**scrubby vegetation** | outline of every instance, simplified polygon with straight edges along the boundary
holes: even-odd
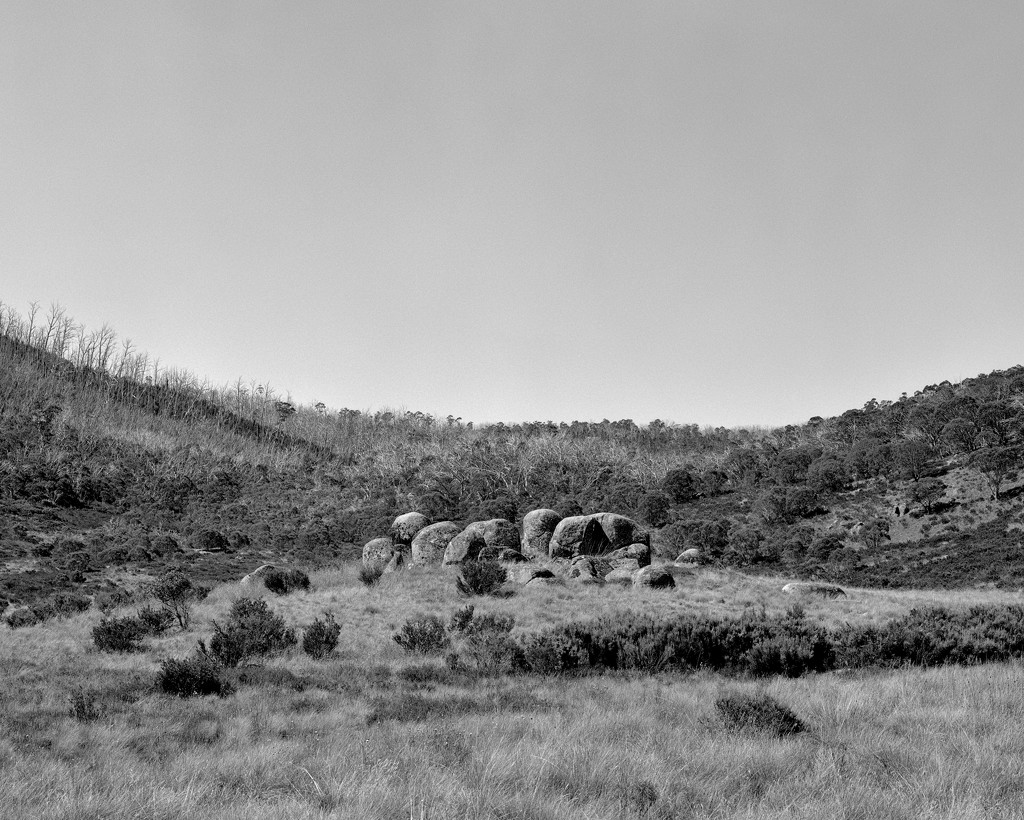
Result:
[[[0,305],[0,601],[8,628],[0,629],[0,805],[17,817],[454,817],[611,818],[861,816],[967,818],[1024,814],[1012,761],[1024,755],[1018,724],[1024,635],[1021,458],[1024,441],[1024,368],[1016,367],[779,429],[734,429],[620,421],[478,425],[419,413],[298,407],[258,382],[213,388],[185,372],[165,369],[105,328],[87,333],[58,308],[24,317]],[[565,515],[608,510],[635,517],[651,529],[655,564],[696,548],[696,568],[680,568],[673,591],[560,583],[511,587],[503,564],[484,560],[445,570],[352,565],[365,540],[388,532],[395,515],[416,509],[434,521],[513,520],[539,506]],[[793,600],[778,591],[793,577],[854,584],[846,598]],[[240,577],[269,562],[290,567],[262,572],[263,585],[238,585]],[[957,589],[940,596],[915,587]]]

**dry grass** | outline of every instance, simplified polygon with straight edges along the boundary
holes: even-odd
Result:
[[[575,679],[512,678],[483,681],[447,677],[441,663],[407,656],[389,637],[411,615],[450,612],[461,604],[450,573],[417,567],[365,589],[352,566],[313,575],[313,590],[267,600],[299,629],[328,609],[343,626],[339,649],[319,664],[295,651],[267,663],[269,670],[289,670],[223,698],[181,700],[154,694],[149,685],[160,658],[187,654],[241,592],[223,585],[196,608],[193,630],[153,640],[144,654],[113,656],[92,651],[88,634],[97,613],[0,634],[0,818],[177,818],[533,818],[540,820],[635,818],[1024,818],[1024,670],[1017,664],[880,673],[832,674],[795,680],[729,681],[713,676],[610,676]],[[624,609],[737,613],[750,606],[780,612],[793,602],[778,592],[784,579],[753,579],[731,572],[701,570],[670,593],[571,586],[528,588],[507,599],[472,599],[478,610],[514,613],[521,628],[533,629],[563,620]],[[1019,596],[1000,592],[944,593],[851,590],[848,599],[806,602],[809,615],[831,622],[879,621],[917,605],[1019,602]],[[768,693],[794,710],[811,731],[787,740],[729,731],[715,718],[714,699],[733,691]],[[99,719],[79,721],[69,713],[69,697],[79,686],[94,698]]]

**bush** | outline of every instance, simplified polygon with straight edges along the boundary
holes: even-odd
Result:
[[[437,654],[448,648],[450,643],[443,621],[436,616],[426,616],[418,619],[410,619],[404,624],[399,632],[393,635],[393,640],[407,651],[423,654]]]
[[[487,614],[482,616],[471,617],[458,634],[454,651],[449,657],[449,666],[454,670],[481,675],[511,674],[523,668],[522,649],[510,635],[515,622],[513,616]]]
[[[171,658],[162,662],[157,678],[157,686],[162,692],[184,698],[188,697],[213,694],[224,696],[230,694],[232,689],[224,674],[224,668],[208,655],[200,653],[190,658],[180,659]]]
[[[103,614],[108,615],[115,609],[126,606],[132,602],[133,598],[132,594],[126,589],[119,587],[101,591],[95,595],[93,605]]]
[[[36,625],[44,620],[35,609],[27,607],[25,608],[17,609],[6,616],[5,621],[10,628],[13,629]]]
[[[303,635],[302,648],[305,653],[316,659],[322,659],[332,652],[338,644],[341,628],[330,613],[325,613],[322,619],[315,619]]]
[[[372,586],[376,584],[383,574],[385,568],[385,564],[376,563],[362,566],[359,571],[359,580],[366,586]]]
[[[172,571],[159,580],[152,588],[153,595],[178,623],[183,630],[188,628],[191,617],[191,603],[198,598],[197,590],[193,585],[190,579],[180,572]]]
[[[92,633],[94,643],[99,650],[105,652],[132,652],[141,650],[141,642],[144,632],[142,625],[137,618],[127,617],[123,618],[103,618],[98,625],[93,628]]]
[[[456,580],[457,589],[460,593],[467,596],[478,595],[492,595],[507,581],[507,573],[504,567],[496,560],[487,560],[464,563]]]
[[[52,608],[54,615],[58,617],[70,617],[75,614],[82,612],[90,608],[91,604],[91,598],[85,594],[74,592],[58,592],[49,599],[49,603]]]
[[[308,590],[310,586],[310,580],[307,574],[300,570],[274,568],[266,572],[263,580],[267,589],[278,595],[284,595],[297,590]]]
[[[68,698],[70,716],[81,722],[91,722],[97,720],[102,716],[96,701],[96,694],[86,690],[82,687],[77,687],[71,693]]]
[[[161,634],[171,627],[174,621],[174,617],[171,612],[163,608],[155,608],[147,606],[139,610],[137,614],[136,619],[143,634],[155,636]]]
[[[210,639],[208,652],[224,666],[232,667],[251,657],[264,655],[283,650],[298,643],[295,632],[286,626],[282,617],[271,611],[263,599],[240,599],[232,606],[227,623],[222,627],[214,621],[214,634]]]
[[[716,711],[727,729],[753,731],[784,737],[800,733],[806,730],[806,726],[791,710],[768,695],[752,695],[737,694],[717,699],[715,703]]]

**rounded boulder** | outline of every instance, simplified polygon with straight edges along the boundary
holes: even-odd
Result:
[[[556,511],[550,509],[543,508],[530,511],[523,518],[522,527],[521,551],[525,556],[540,557],[548,555],[548,548],[555,529],[562,518]]]
[[[420,530],[414,538],[411,545],[411,556],[413,564],[436,564],[441,562],[450,543],[462,530],[459,526],[450,521],[441,521],[427,526]]]
[[[429,519],[424,515],[418,512],[408,512],[395,518],[390,529],[390,535],[397,544],[410,545],[417,534],[424,528],[429,525]]]
[[[362,562],[364,566],[385,565],[390,561],[396,545],[391,536],[382,536],[371,540],[364,545],[362,553]]]

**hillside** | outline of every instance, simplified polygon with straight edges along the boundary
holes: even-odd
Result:
[[[210,582],[235,578],[266,561],[285,561],[313,568],[357,556],[363,542],[385,531],[396,515],[415,508],[434,520],[518,519],[531,508],[550,507],[565,515],[606,509],[635,517],[653,529],[655,548],[668,558],[695,546],[706,563],[872,586],[1022,586],[1024,503],[1017,478],[1024,438],[1024,368],[1018,366],[959,382],[931,385],[893,401],[868,401],[862,408],[777,429],[730,429],[625,421],[478,425],[419,413],[298,407],[256,383],[213,389],[185,371],[164,369],[108,329],[87,332],[58,309],[30,320],[0,305],[0,598],[23,605],[56,593],[108,595],[175,566]]]

